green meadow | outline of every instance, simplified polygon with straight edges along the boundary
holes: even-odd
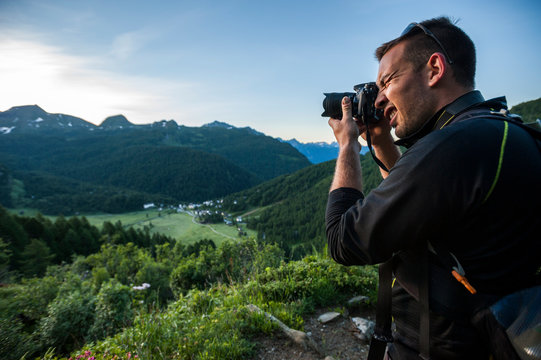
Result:
[[[136,229],[142,229],[146,226],[150,228],[150,233],[160,233],[172,237],[185,243],[193,243],[202,239],[211,239],[217,244],[221,243],[225,240],[234,240],[239,238],[238,233],[237,226],[229,226],[223,223],[213,224],[202,224],[196,223],[192,215],[183,212],[179,213],[172,210],[157,211],[159,210],[149,210],[120,214],[108,214],[84,215],[92,225],[99,227],[106,221],[113,223],[119,221],[126,227],[132,227]],[[252,230],[246,229],[245,224],[241,224],[242,228],[250,236],[256,236],[256,232]]]
[[[104,222],[117,223],[119,220],[125,228],[132,227],[135,229],[142,229],[146,226],[150,228],[151,234],[160,233],[171,237],[181,241],[186,244],[193,243],[202,239],[211,239],[217,245],[226,240],[234,240],[239,239],[237,225],[229,226],[224,223],[212,224],[200,224],[195,222],[192,215],[184,212],[177,213],[176,210],[166,209],[160,212],[157,208],[148,210],[118,214],[82,214],[91,224],[101,229]],[[256,237],[258,232],[246,228],[246,224],[240,224],[244,232],[250,237]],[[24,216],[35,216],[37,212],[30,209],[24,209]],[[49,216],[45,216],[54,221],[57,217]],[[20,213],[21,209],[11,212]]]

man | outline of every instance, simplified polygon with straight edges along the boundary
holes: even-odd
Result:
[[[377,78],[379,90],[375,105],[383,111],[384,119],[369,129],[375,154],[390,171],[381,170],[384,181],[366,197],[362,187],[358,137],[367,129],[351,117],[351,103],[347,97],[342,100],[343,119],[328,120],[340,147],[328,201],[326,219],[329,251],[337,262],[347,265],[378,264],[391,260],[395,281],[392,290],[392,313],[395,323],[394,342],[388,346],[388,357],[394,359],[420,359],[421,329],[423,261],[427,262],[429,314],[429,351],[431,359],[489,359],[488,351],[470,321],[471,314],[467,308],[472,291],[494,298],[540,283],[538,270],[541,266],[540,216],[541,143],[511,118],[502,115],[506,110],[505,97],[486,101],[478,91],[474,91],[475,49],[472,40],[446,17],[409,25],[400,37],[382,45],[375,53],[380,63]],[[456,269],[464,270],[461,283],[453,277],[448,259],[456,260]],[[389,133],[392,126],[400,140],[396,143],[407,148],[402,156]]]

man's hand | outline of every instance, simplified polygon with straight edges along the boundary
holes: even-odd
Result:
[[[391,134],[392,129],[388,121],[382,118],[379,122],[372,124],[368,124],[368,129],[370,133],[371,144],[376,156],[388,169],[392,168],[401,155],[398,147],[394,145],[394,140]],[[366,141],[367,137],[367,125],[363,124],[360,124],[359,129],[362,138]],[[383,178],[387,177],[389,173],[381,168],[380,167],[380,172]]]
[[[348,97],[342,98],[342,110],[343,116],[341,120],[331,118],[328,123],[333,130],[336,139],[339,145],[340,150],[331,191],[339,187],[351,187],[362,191],[360,160],[359,154],[361,147],[358,139],[361,135],[366,141],[366,126],[352,117],[352,104]],[[391,134],[391,125],[384,119],[375,124],[369,124],[372,145],[376,156],[388,169],[392,168],[401,155],[398,147],[394,145],[394,141]],[[387,177],[389,173],[380,168],[380,171],[383,178]]]
[[[358,139],[360,134],[360,130],[358,125],[356,121],[352,118],[352,105],[350,100],[347,96],[342,99],[342,110],[343,116],[341,120],[337,119],[330,118],[328,122],[330,126],[333,130],[335,137],[340,147],[350,146],[356,144],[360,150],[361,145],[359,144]]]
[[[376,147],[381,145],[384,146],[389,143],[394,143],[391,133],[392,129],[388,121],[382,119],[376,123],[370,123],[368,126],[370,133],[371,141],[372,145]],[[364,123],[358,122],[359,126],[359,131],[362,138],[366,141],[366,136],[367,127]]]
[[[339,145],[339,154],[336,163],[335,173],[330,191],[334,190],[341,187],[347,187],[356,189],[362,192],[362,180],[360,162],[360,156],[359,154],[361,146],[358,140],[360,132],[357,123],[352,117],[351,100],[347,97],[342,98],[342,110],[343,116],[341,120],[333,119],[329,119],[329,124],[333,130],[334,134]]]

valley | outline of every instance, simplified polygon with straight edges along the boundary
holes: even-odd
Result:
[[[185,244],[190,244],[203,239],[210,239],[217,245],[222,243],[225,239],[234,240],[239,239],[239,234],[238,225],[250,237],[256,236],[256,232],[246,228],[245,224],[236,225],[226,225],[225,223],[207,224],[203,224],[196,222],[194,213],[186,212],[179,212],[175,210],[168,209],[160,211],[156,209],[148,211],[131,212],[122,214],[105,214],[85,215],[90,224],[100,228],[105,221],[113,223],[120,221],[124,227],[132,227],[136,229],[142,229],[148,226],[151,234],[159,233],[178,240]]]
[[[207,239],[212,240],[216,245],[220,244],[225,240],[237,240],[240,238],[239,233],[239,228],[244,232],[243,236],[252,237],[256,237],[258,232],[247,228],[245,223],[234,225],[228,225],[223,222],[211,224],[204,224],[197,222],[195,213],[188,211],[178,211],[174,209],[167,209],[163,210],[154,209],[130,212],[118,214],[106,214],[102,213],[88,214],[79,214],[74,217],[84,216],[91,225],[101,229],[104,222],[115,223],[120,222],[124,228],[131,228],[142,230],[148,226],[151,235],[156,234],[161,234],[180,241],[185,244],[191,244],[203,239]],[[35,216],[40,212],[34,209],[8,209],[11,214],[22,214],[25,216]],[[44,216],[54,222],[58,216]],[[263,209],[253,209],[250,213],[257,213]]]

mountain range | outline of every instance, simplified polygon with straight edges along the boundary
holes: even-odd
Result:
[[[179,125],[173,120],[156,122],[152,124],[136,125],[121,115],[109,117],[98,126],[79,118],[63,114],[50,114],[36,105],[14,107],[0,114],[0,202],[6,206],[22,206],[37,207],[40,211],[66,214],[76,211],[97,211],[120,212],[141,207],[144,202],[182,202],[199,201],[220,197],[255,185],[283,174],[289,173],[310,165],[310,161],[292,146],[249,128],[239,128],[216,121],[198,128]]]
[[[278,139],[291,145],[308,158],[309,161],[314,164],[318,164],[326,161],[336,159],[338,155],[339,146],[337,142],[329,143],[324,142],[302,143],[295,139],[287,140]]]

